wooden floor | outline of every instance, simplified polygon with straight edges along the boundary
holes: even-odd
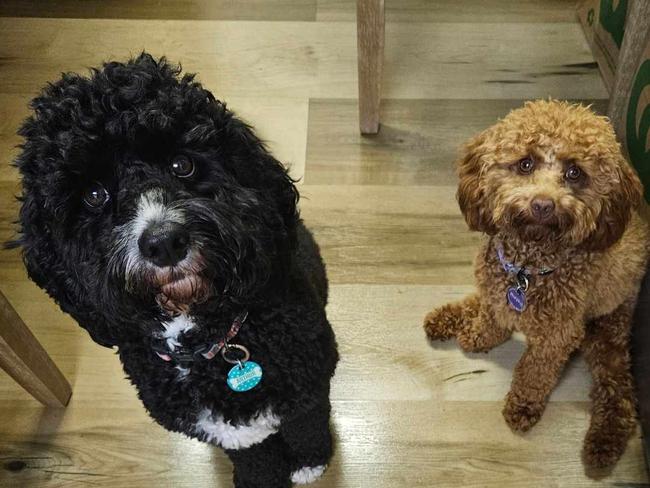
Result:
[[[514,435],[499,414],[514,365],[524,346],[516,339],[485,355],[463,355],[453,344],[429,346],[419,325],[426,310],[472,291],[471,264],[478,237],[467,231],[454,199],[455,180],[451,164],[460,142],[526,99],[550,96],[587,100],[603,111],[607,95],[573,12],[573,0],[404,0],[387,2],[386,66],[381,134],[362,139],[357,132],[355,8],[351,0],[227,0],[33,1],[3,0],[0,8],[0,241],[12,235],[18,179],[9,163],[16,152],[16,127],[27,112],[26,103],[42,84],[62,71],[83,69],[111,57],[123,58],[144,49],[180,62],[254,125],[301,182],[303,216],[322,246],[330,277],[332,298],[327,312],[338,336],[342,358],[333,385],[333,422],[338,440],[337,455],[318,488],[648,486],[639,434],[630,443],[624,457],[610,476],[596,481],[586,477],[579,455],[587,425],[589,378],[581,359],[573,361],[539,425],[527,435]],[[162,430],[147,417],[113,353],[96,345],[26,279],[17,252],[0,252],[0,286],[73,384],[73,398],[67,410],[46,410],[0,373],[0,487],[159,487],[230,486],[230,465],[218,449]]]

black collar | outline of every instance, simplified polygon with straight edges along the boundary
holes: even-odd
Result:
[[[193,349],[185,347],[174,347],[171,350],[166,340],[162,340],[152,343],[152,349],[159,358],[166,362],[175,362],[182,367],[186,367],[195,361],[206,360],[210,360],[219,353],[228,342],[235,337],[246,320],[249,312],[245,311],[236,316],[229,330],[225,336],[217,337]]]

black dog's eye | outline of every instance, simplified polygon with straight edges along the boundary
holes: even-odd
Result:
[[[189,177],[193,175],[195,170],[194,163],[186,156],[182,155],[174,158],[171,164],[172,171],[177,177],[181,178],[185,178]]]
[[[93,182],[84,192],[83,197],[85,204],[92,208],[100,208],[104,206],[109,200],[110,196],[108,192],[101,183],[97,182]]]
[[[580,168],[575,165],[570,165],[572,166],[569,166],[565,173],[565,179],[570,182],[575,182],[579,181],[582,175],[582,172]]]
[[[518,162],[518,171],[522,174],[530,174],[532,171],[534,167],[534,161],[529,157],[525,157]]]

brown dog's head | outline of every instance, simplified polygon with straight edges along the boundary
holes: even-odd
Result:
[[[641,202],[642,186],[637,176],[623,157],[611,126],[606,118],[595,114],[587,107],[556,101],[536,101],[527,103],[469,141],[458,164],[459,177],[458,200],[462,211],[470,228],[490,234],[502,233],[514,235],[526,241],[555,241],[568,246],[581,246],[600,251],[610,246],[620,238],[630,218],[631,210]]]

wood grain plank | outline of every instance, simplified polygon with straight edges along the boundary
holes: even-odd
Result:
[[[336,399],[352,402],[384,400],[444,402],[501,402],[509,389],[514,366],[525,349],[523,337],[518,336],[487,354],[464,354],[454,342],[429,344],[425,339],[421,325],[425,313],[434,307],[458,300],[475,290],[470,282],[467,285],[431,286],[397,285],[336,285],[332,287],[331,304],[328,310],[329,318],[336,329],[342,359],[337,371],[344,378],[355,378],[355,386],[352,390],[347,382],[334,384],[333,393]],[[552,395],[552,402],[587,402],[591,378],[581,357],[576,357]],[[371,369],[373,374],[363,374]]]
[[[20,185],[16,178],[16,172],[9,170],[10,166],[4,163],[0,168],[0,174],[4,174],[11,173],[10,179],[6,180],[0,179],[0,244],[15,237],[15,233],[16,227],[14,223],[17,219],[19,207],[18,203],[15,197],[20,192]],[[15,250],[5,250],[3,246],[0,250],[0,263],[16,262],[17,258],[17,254]],[[2,266],[0,266],[0,274],[2,271]]]
[[[641,453],[639,439],[634,439],[612,475],[607,480],[591,481],[584,477],[576,448],[585,429],[582,423],[584,412],[581,406],[573,403],[551,405],[538,429],[525,436],[512,435],[505,425],[488,421],[478,424],[467,420],[499,415],[500,405],[495,403],[451,402],[438,413],[426,402],[395,402],[334,403],[333,421],[339,448],[323,480],[312,486],[357,488],[364,486],[389,487],[397,486],[488,487],[564,487],[645,486],[645,475],[638,460]],[[59,486],[195,486],[200,483],[212,486],[230,486],[230,467],[224,455],[217,449],[162,430],[136,411],[128,409],[115,410],[97,406],[93,416],[86,410],[70,408],[51,435],[34,433],[26,441],[18,441],[15,434],[5,433],[0,440],[0,449],[3,453],[0,482],[4,486],[46,487]],[[39,414],[25,409],[25,415],[38,420]],[[30,423],[18,421],[18,427],[29,428]],[[53,423],[57,420],[41,419],[41,424]],[[119,430],[114,423],[118,415],[121,420]],[[10,471],[7,466],[21,467],[24,462],[24,468]]]
[[[261,92],[268,97],[302,98],[357,98],[356,26],[349,22],[264,22],[89,20],[82,22],[66,19],[0,19],[0,75],[4,80],[0,93],[34,93],[47,80],[56,78],[60,71],[79,71],[110,58],[122,59],[145,48],[157,55],[165,54],[174,61],[181,61],[187,70],[199,73],[201,80],[219,97],[226,100],[231,96],[258,97]],[[521,23],[503,24],[459,23],[394,23],[387,25],[383,97],[387,98],[498,99],[552,97],[565,98],[606,98],[607,94],[581,30],[577,24],[560,23],[552,24]]]
[[[310,104],[306,179],[306,184],[434,185],[455,185],[457,180],[453,163],[462,144],[469,138],[492,124],[512,109],[521,105],[522,100],[403,100],[387,99],[382,102],[382,130],[377,136],[370,138],[361,137],[355,130],[356,104],[352,100],[330,99],[311,99]],[[586,104],[593,104],[594,110],[604,114],[607,108],[607,100],[580,100]]]
[[[589,376],[580,357],[570,365],[538,426],[523,437],[510,432],[500,414],[513,365],[524,346],[516,338],[486,355],[465,355],[452,343],[430,346],[420,326],[423,314],[434,306],[460,297],[473,290],[472,262],[479,236],[468,232],[455,202],[455,179],[450,163],[460,141],[527,97],[600,98],[607,97],[579,28],[573,24],[573,6],[562,0],[461,0],[388,2],[385,134],[365,145],[356,128],[357,66],[353,0],[320,0],[318,17],[329,22],[266,22],[259,19],[289,19],[286,9],[270,12],[273,6],[299,4],[299,0],[275,0],[266,3],[214,1],[218,14],[261,21],[172,20],[207,14],[174,11],[171,4],[155,3],[161,12],[145,12],[153,0],[140,0],[119,4],[110,0],[102,5],[135,15],[166,16],[171,20],[0,18],[0,108],[0,241],[12,236],[18,175],[5,164],[15,152],[15,129],[26,113],[25,101],[46,81],[67,70],[82,70],[110,57],[121,59],[146,47],[200,73],[199,79],[255,126],[281,160],[294,164],[295,174],[305,174],[301,212],[320,242],[329,272],[332,291],[328,311],[343,355],[332,388],[333,420],[338,446],[329,470],[315,488],[404,487],[648,487],[640,436],[636,435],[610,477],[598,481],[586,478],[580,458],[581,443],[587,428]],[[51,487],[122,486],[231,486],[231,466],[219,450],[161,429],[147,416],[113,352],[99,346],[26,277],[18,251],[0,251],[0,283],[5,294],[74,386],[75,393],[67,410],[56,415],[45,410],[9,378],[0,374],[0,486]],[[54,4],[38,2],[37,9],[52,9]],[[91,8],[93,0],[73,8]]]
[[[606,98],[607,94],[593,61],[591,52],[578,25],[566,23],[546,24],[524,23],[501,24],[455,23],[417,24],[397,23],[388,25],[387,32],[384,87],[385,98],[482,98],[500,99],[527,98]]]
[[[441,350],[428,346],[419,324],[423,309],[461,296],[472,288],[468,286],[401,286],[333,285],[328,313],[341,344],[342,360],[333,384],[333,422],[338,444],[337,454],[324,479],[314,486],[329,487],[391,486],[496,487],[542,486],[547,487],[621,486],[646,483],[640,438],[636,435],[611,476],[602,482],[585,479],[580,459],[581,442],[587,428],[589,411],[585,386],[589,383],[584,370],[576,368],[563,378],[538,426],[524,436],[511,433],[501,416],[502,396],[487,379],[491,373],[475,374],[465,382],[444,382],[448,375],[489,366],[494,371],[493,382],[505,391],[508,387],[510,371],[502,363],[511,352],[501,347],[486,355],[463,355],[455,346]],[[150,421],[128,382],[120,376],[117,357],[87,340],[83,340],[75,386],[77,392],[69,408],[61,415],[50,414],[23,399],[9,398],[14,385],[0,378],[0,418],[12,420],[0,423],[0,486],[116,486],[195,486],[198,482],[229,486],[230,466],[220,450],[164,430]],[[487,390],[486,396],[454,394],[453,390]],[[572,377],[580,380],[582,387],[576,392]]]
[[[239,0],[235,3],[231,0],[142,0],[135,1],[105,0],[4,0],[0,5],[0,17],[88,18],[135,19],[173,19],[196,20],[259,20],[272,21],[276,20],[303,21],[315,20],[316,8],[316,0]]]
[[[355,21],[355,0],[241,0],[236,3],[228,0],[183,0],[177,1],[139,0],[135,2],[124,2],[117,0],[85,0],[81,2],[74,0],[5,0],[0,5],[0,17],[86,18],[217,20],[252,20]],[[426,0],[400,0],[400,2],[387,2],[387,19],[392,22],[558,22],[575,22],[575,0],[487,0],[439,0],[434,2]]]
[[[268,148],[276,158],[289,168],[291,176],[299,181],[304,179],[307,138],[309,101],[304,98],[235,97],[234,97],[229,97],[227,106],[234,111],[236,115],[252,126],[257,134],[266,144]]]
[[[555,22],[575,22],[575,0],[434,0],[400,0],[386,2],[386,17],[389,22],[468,22],[501,23],[524,22],[544,23]],[[317,21],[354,21],[355,17],[354,0],[318,0],[317,13]]]
[[[402,186],[306,185],[302,188],[302,216],[315,233],[328,267],[329,278],[332,283],[421,284],[472,284],[472,263],[480,235],[468,231],[455,200],[455,186]]]

